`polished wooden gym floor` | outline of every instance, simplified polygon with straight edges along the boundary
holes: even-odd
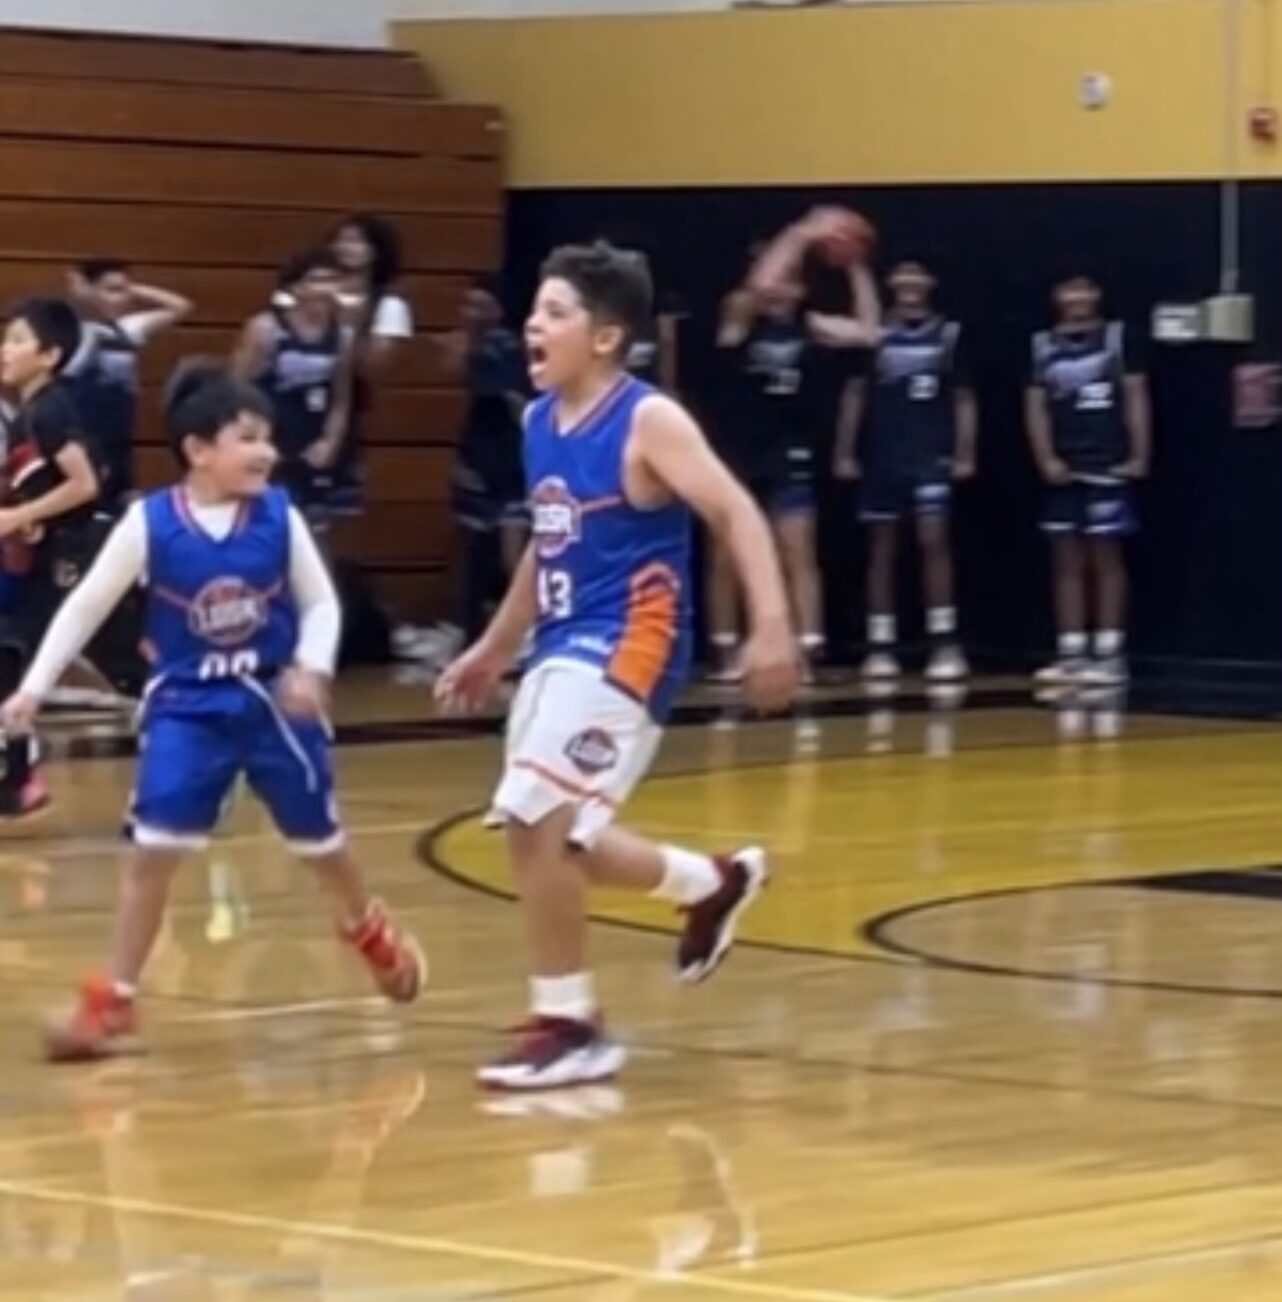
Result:
[[[799,723],[758,723],[697,705],[673,732],[630,820],[661,837],[715,847],[760,840],[774,848],[776,881],[722,975],[695,991],[670,983],[673,915],[646,902],[603,896],[592,943],[610,1018],[635,1055],[618,1084],[521,1100],[478,1095],[470,1071],[523,1012],[520,928],[496,843],[472,817],[496,771],[494,731],[432,723],[424,689],[365,679],[345,686],[340,770],[347,817],[378,889],[431,945],[433,987],[405,1014],[370,999],[361,971],[332,942],[306,873],[289,864],[259,812],[242,800],[211,858],[191,863],[148,982],[149,1057],[95,1068],[46,1067],[36,1051],[40,1021],[103,952],[129,759],[72,757],[53,766],[58,807],[41,822],[8,830],[0,849],[0,1300],[439,1302],[443,1299],[633,1302],[665,1299],[933,1299],[939,1302],[1241,1302],[1282,1296],[1282,867],[1282,730],[1267,721],[1191,714],[1183,702],[1097,700],[1036,707],[1013,682],[978,685],[967,700],[825,691]]]

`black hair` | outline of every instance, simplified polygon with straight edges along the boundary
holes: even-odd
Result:
[[[181,360],[175,367],[166,384],[162,400],[168,444],[180,468],[187,470],[190,464],[184,446],[185,439],[192,437],[204,442],[214,442],[222,430],[246,413],[271,422],[275,414],[270,399],[253,384],[234,378],[222,362],[213,358],[195,357]]]
[[[41,352],[58,351],[59,357],[51,369],[54,374],[61,373],[76,353],[81,343],[81,326],[75,310],[63,299],[51,297],[29,297],[10,307],[5,319],[7,323],[23,321],[35,337]]]
[[[368,213],[353,213],[343,218],[332,230],[328,243],[332,246],[341,232],[350,226],[359,230],[372,249],[372,260],[369,268],[371,299],[376,300],[384,296],[401,274],[403,265],[402,242],[397,228],[384,218]]]
[[[280,270],[278,277],[278,289],[291,290],[315,271],[327,271],[340,274],[341,268],[331,249],[325,246],[320,246],[299,252],[290,257]]]
[[[541,280],[562,279],[573,286],[590,314],[622,327],[625,335],[624,350],[634,340],[648,331],[653,313],[654,288],[648,261],[643,253],[616,247],[604,241],[597,241],[591,245],[567,245],[555,249],[541,267]]]
[[[77,269],[82,277],[91,285],[95,285],[108,275],[117,274],[130,274],[132,268],[130,263],[123,259],[111,257],[95,257],[81,261]]]

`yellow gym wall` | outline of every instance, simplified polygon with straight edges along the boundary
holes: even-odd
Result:
[[[657,16],[409,23],[397,26],[397,43],[420,54],[450,98],[501,104],[510,132],[509,181],[516,188],[1208,178],[1225,171],[1222,0],[1023,0],[1017,3],[916,3],[777,12],[749,11]],[[1278,102],[1278,0],[1243,0],[1241,131],[1243,165],[1250,176],[1282,175],[1282,149],[1245,140],[1245,110],[1255,101]],[[1103,72],[1113,80],[1112,103],[1094,113],[1079,106],[1079,82],[1087,72]]]

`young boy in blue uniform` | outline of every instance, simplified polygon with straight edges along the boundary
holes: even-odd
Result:
[[[586,888],[601,882],[648,892],[684,908],[688,920],[677,952],[677,979],[691,983],[711,976],[730,948],[737,920],[766,884],[766,856],[756,847],[718,858],[673,846],[660,846],[612,825],[617,811],[648,768],[660,741],[662,723],[690,667],[690,531],[692,510],[700,513],[730,553],[746,595],[752,631],[742,654],[748,699],[760,709],[783,708],[796,692],[798,664],[783,584],[768,525],[750,497],[712,453],[697,426],[678,404],[625,372],[629,344],[644,332],[651,313],[652,286],[643,256],[600,244],[559,250],[548,260],[526,334],[531,380],[543,395],[526,413],[523,453],[534,537],[488,630],[438,679],[437,696],[447,705],[469,706],[491,694],[534,630],[528,669],[509,715],[505,772],[493,800],[494,821],[504,826],[532,949],[531,1021],[511,1051],[481,1069],[478,1079],[486,1087],[523,1090],[587,1083],[611,1077],[623,1065],[625,1050],[605,1034],[586,960]]]
[[[2,708],[4,726],[15,735],[30,731],[42,700],[65,667],[130,588],[141,580],[147,584],[146,639],[152,672],[143,700],[139,770],[128,826],[134,848],[122,879],[109,974],[87,982],[73,1012],[49,1025],[47,1051],[53,1060],[91,1060],[137,1051],[136,989],[163,918],[170,884],[184,852],[204,847],[236,778],[243,773],[296,853],[310,863],[332,902],[339,935],[363,957],[383,993],[397,1001],[413,1001],[423,984],[426,964],[415,941],[398,933],[380,903],[370,897],[338,820],[324,712],[342,622],[337,597],[306,526],[282,490],[268,487],[277,456],[272,444],[270,403],[250,385],[233,380],[215,366],[180,370],[166,402],[169,441],[183,471],[181,482],[132,505],[86,576],[60,609],[17,693]]]

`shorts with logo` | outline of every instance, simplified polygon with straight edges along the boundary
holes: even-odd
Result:
[[[572,805],[576,812],[569,839],[573,845],[587,849],[611,822],[653,762],[663,730],[640,703],[608,683],[596,666],[567,658],[551,658],[535,666],[523,680],[509,712],[503,776],[493,798],[487,826],[500,826],[510,818],[532,826],[563,805]]]
[[[1073,534],[1097,537],[1126,537],[1136,533],[1138,526],[1131,485],[1123,482],[1107,483],[1075,482],[1051,486],[1047,492],[1040,527],[1049,534]]]
[[[321,721],[286,718],[273,698],[268,685],[256,679],[197,686],[160,684],[147,695],[140,732],[139,765],[128,820],[129,837],[140,846],[161,849],[202,849],[222,814],[241,774],[268,810],[292,850],[306,858],[335,852],[344,843],[335,798],[328,729]]]

